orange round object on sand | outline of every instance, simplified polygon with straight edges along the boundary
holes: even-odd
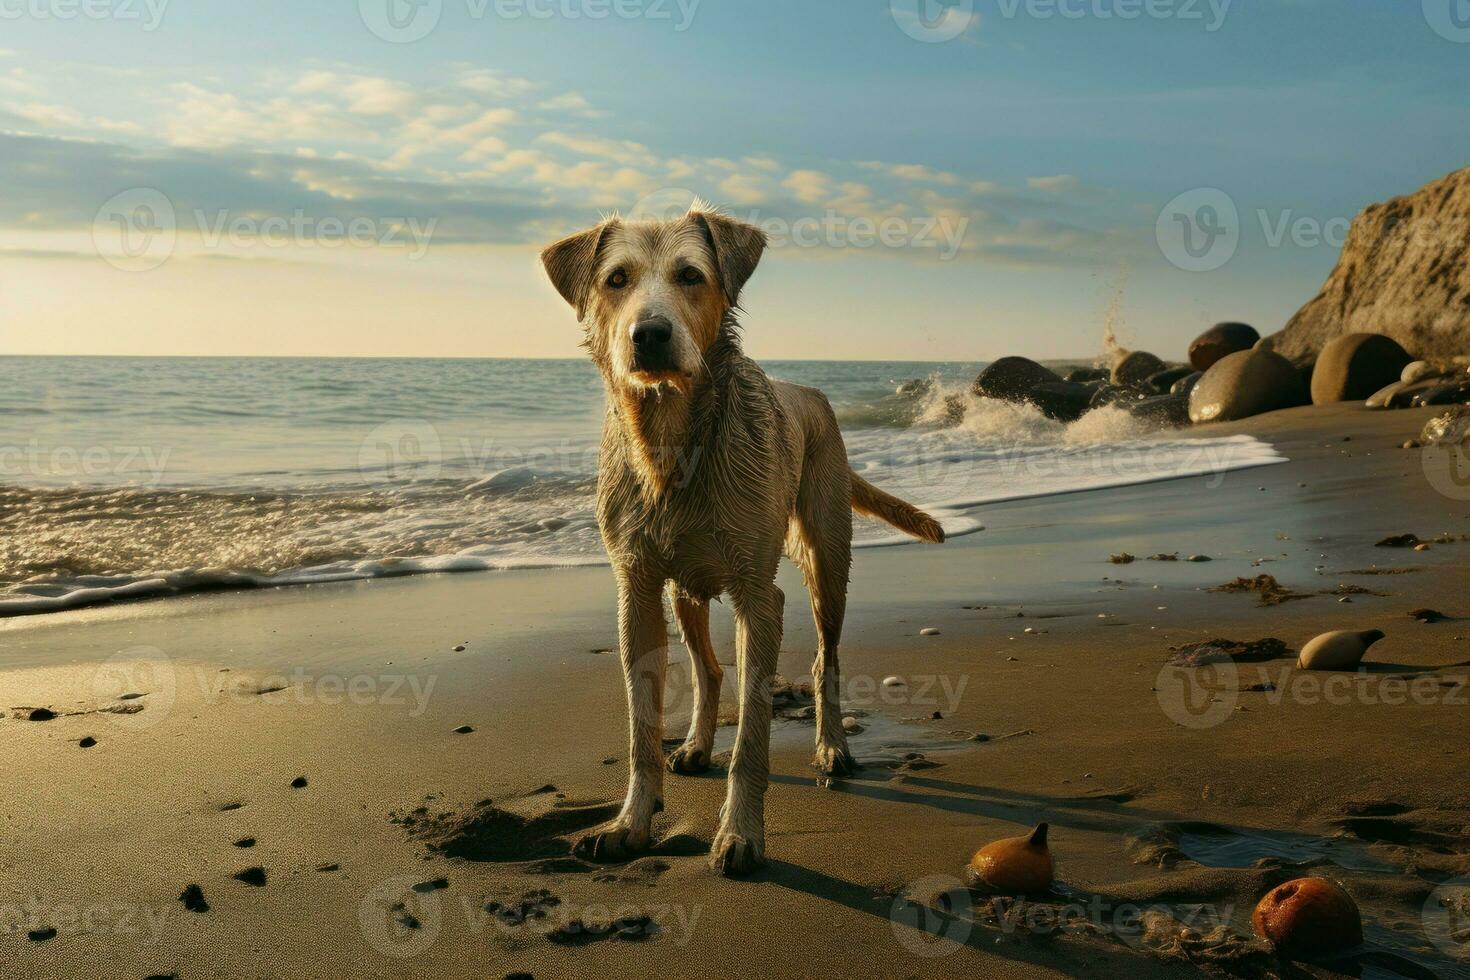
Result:
[[[1048,823],[1042,823],[1029,835],[999,840],[987,845],[976,852],[966,869],[968,882],[973,887],[1010,895],[1034,895],[1046,892],[1054,879],[1054,861],[1047,845]]]
[[[1293,880],[1277,887],[1267,894],[1256,907],[1252,920],[1255,933],[1273,944],[1280,953],[1295,959],[1323,956],[1360,945],[1363,941],[1361,915],[1355,902],[1339,884],[1326,878],[1313,877]]]

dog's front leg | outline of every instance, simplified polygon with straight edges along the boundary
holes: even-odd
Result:
[[[595,860],[620,860],[646,847],[650,839],[652,818],[662,807],[663,771],[663,697],[667,651],[667,630],[660,596],[662,583],[633,571],[624,571],[618,575],[619,597],[620,652],[624,671],[630,723],[629,782],[624,805],[618,817],[584,837],[577,845],[577,854]]]
[[[732,594],[735,616],[740,698],[739,724],[727,784],[727,796],[720,815],[720,823],[711,849],[711,866],[729,876],[745,875],[764,863],[764,799],[769,777],[769,744],[772,707],[771,679],[775,668],[782,635],[784,595],[773,583]]]

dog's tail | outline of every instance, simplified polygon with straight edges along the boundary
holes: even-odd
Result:
[[[931,543],[943,543],[946,537],[942,526],[932,517],[910,504],[875,487],[853,472],[851,478],[852,508],[862,514],[879,519],[916,538]]]

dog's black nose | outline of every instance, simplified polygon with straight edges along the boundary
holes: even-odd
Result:
[[[668,318],[661,316],[657,316],[644,319],[636,323],[632,330],[632,340],[635,348],[641,352],[652,352],[668,346],[672,336],[672,324]]]

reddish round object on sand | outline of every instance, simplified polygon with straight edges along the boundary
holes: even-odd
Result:
[[[1330,879],[1313,877],[1293,880],[1275,888],[1260,901],[1253,914],[1253,928],[1257,935],[1271,942],[1280,953],[1294,959],[1306,959],[1327,955],[1363,944],[1361,917],[1357,905],[1342,887]]]

